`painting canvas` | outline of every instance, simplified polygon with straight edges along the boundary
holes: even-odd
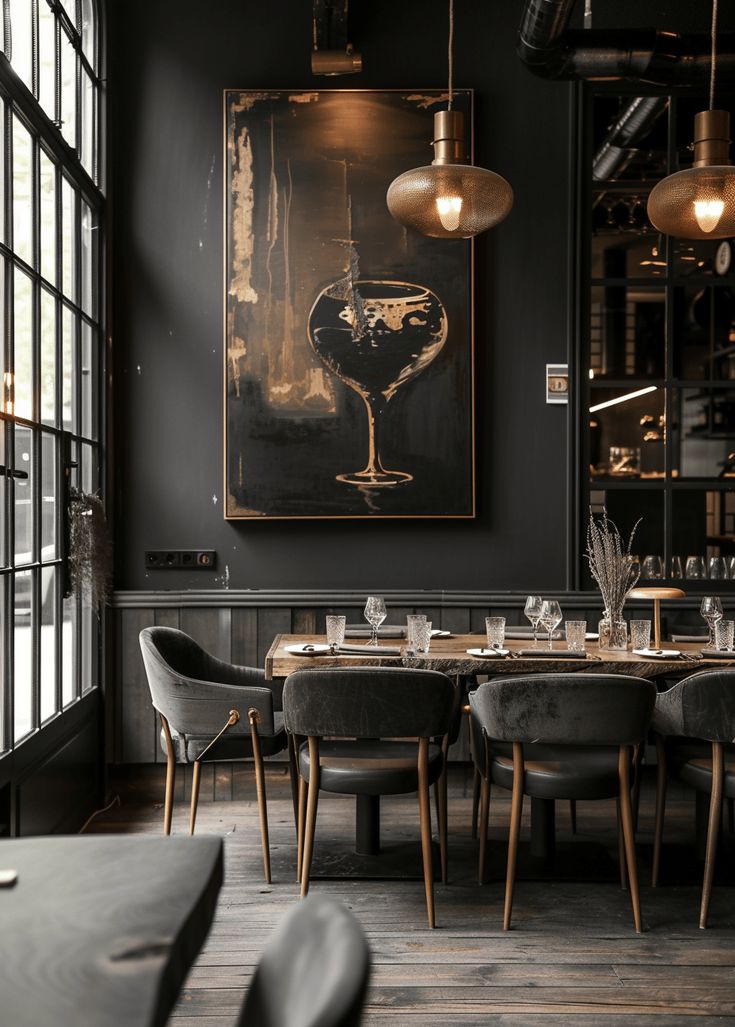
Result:
[[[408,169],[430,163],[433,113],[447,103],[440,92],[348,90],[253,92],[225,91],[226,345],[225,465],[227,518],[327,518],[474,517],[472,278],[472,246],[469,241],[429,239],[402,227],[389,215],[384,197],[392,179]],[[470,115],[471,93],[455,94],[455,106]]]

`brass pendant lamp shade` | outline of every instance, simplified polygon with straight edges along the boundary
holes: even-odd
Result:
[[[695,115],[694,164],[692,168],[670,175],[655,186],[648,199],[648,215],[655,228],[668,235],[697,240],[730,238],[735,235],[735,169],[729,161],[729,133],[730,115],[727,111],[708,110]]]
[[[470,238],[500,223],[512,209],[514,192],[506,180],[493,172],[464,163],[464,118],[461,112],[447,110],[438,112],[434,116],[435,136],[434,140],[435,158],[431,165],[406,171],[392,182],[387,193],[387,204],[390,213],[398,222],[424,235],[436,238]]]

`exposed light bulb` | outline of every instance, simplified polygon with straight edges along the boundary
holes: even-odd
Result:
[[[460,215],[462,207],[462,198],[458,196],[439,196],[435,200],[441,224],[446,231],[456,231],[459,226]]]
[[[708,233],[712,232],[717,226],[723,213],[725,205],[723,199],[715,199],[703,200],[694,200],[694,209],[695,217],[701,231]]]

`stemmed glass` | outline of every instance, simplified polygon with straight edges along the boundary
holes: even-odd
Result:
[[[699,611],[709,626],[709,636],[708,647],[713,648],[715,644],[714,629],[717,622],[722,619],[723,613],[721,601],[718,596],[704,596]]]
[[[372,633],[368,645],[378,646],[378,628],[383,622],[387,615],[386,605],[384,601],[381,597],[373,596],[368,597],[364,611],[364,617],[372,627]]]
[[[548,600],[543,602],[539,620],[541,624],[548,632],[548,649],[552,650],[552,635],[554,630],[562,620],[562,613],[558,601]]]
[[[544,599],[540,596],[529,595],[525,603],[524,612],[526,618],[530,621],[533,631],[534,648],[538,646],[537,631]]]

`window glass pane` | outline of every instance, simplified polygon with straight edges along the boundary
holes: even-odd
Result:
[[[95,178],[95,123],[96,91],[92,81],[86,71],[82,70],[81,79],[81,161],[90,176]]]
[[[16,473],[13,478],[14,488],[15,534],[15,564],[27,564],[34,560],[33,545],[33,534],[32,477],[33,471],[32,448],[32,430],[16,424],[14,449],[15,457],[14,465]],[[17,476],[24,473],[25,477]]]
[[[98,435],[97,412],[97,405],[98,391],[96,385],[98,375],[97,342],[97,331],[83,321],[82,326],[82,365],[81,376],[82,420],[82,433],[85,437],[96,439]]]
[[[612,234],[606,231],[606,224],[599,225],[600,219],[606,217],[605,208],[597,207],[594,213],[593,220],[592,253],[592,279],[610,278],[660,278],[665,276],[666,270],[665,254],[660,247],[660,238],[657,233],[636,231],[627,236],[620,233],[616,226]]]
[[[6,103],[0,94],[0,118],[2,118],[0,134],[0,242],[7,243],[5,215],[5,172],[7,153],[7,143],[6,134],[4,128]],[[3,264],[0,261],[0,270]],[[3,22],[0,17],[0,24]]]
[[[735,390],[689,388],[674,391],[673,398],[676,414],[674,421],[675,460],[674,473],[682,477],[735,478]]]
[[[41,294],[40,366],[40,389],[41,419],[44,424],[56,425],[56,328],[57,306],[55,298],[43,288]]]
[[[5,475],[0,475],[0,565],[7,566],[9,562],[6,546],[6,508],[8,489],[8,480]],[[13,429],[11,424],[0,422],[0,463],[6,466],[6,454],[8,447],[8,438]],[[0,649],[0,665],[2,662],[2,653]],[[2,590],[2,585],[0,581],[0,593]]]
[[[76,300],[76,289],[75,285],[76,271],[75,218],[75,201],[74,190],[66,178],[62,176],[62,289],[64,294],[72,300]]]
[[[33,301],[33,291],[31,278],[16,268],[14,275],[14,413],[18,416],[30,419],[33,414]]]
[[[63,428],[68,431],[77,432],[77,426],[74,379],[77,316],[64,306],[62,318],[62,351],[63,367],[62,376]]]
[[[77,673],[77,656],[76,643],[78,620],[78,606],[76,597],[64,598],[63,607],[62,654],[62,703],[65,707],[76,697],[77,691],[76,683]]]
[[[662,492],[657,489],[647,489],[634,486],[630,488],[623,487],[609,488],[595,486],[590,492],[590,507],[595,514],[602,514],[603,507],[618,527],[623,538],[627,540],[637,521],[642,518],[635,535],[632,550],[633,554],[642,564],[646,556],[657,556],[663,560],[664,552],[664,498]],[[598,588],[592,581],[588,567],[585,570],[586,587]]]
[[[96,55],[95,51],[96,39],[96,23],[94,6],[92,0],[82,0],[81,5],[81,17],[82,21],[81,26],[82,47],[84,53],[92,67],[96,70]]]
[[[83,444],[81,447],[81,471],[82,489],[86,492],[96,492],[99,486],[97,463],[97,450],[89,445]]]
[[[15,573],[14,590],[14,653],[13,666],[14,688],[14,735],[16,741],[28,734],[32,728],[32,695],[34,672],[33,661],[32,626],[31,620],[33,572],[29,570]]]
[[[96,613],[89,606],[83,606],[82,611],[82,693],[88,691],[98,684],[98,661],[97,657],[99,644],[99,625]]]
[[[31,136],[17,116],[13,115],[12,121],[13,141],[13,248],[16,254],[29,265],[33,265],[33,202],[32,181],[33,161]]]
[[[57,440],[55,436],[42,432],[41,437],[41,558],[43,562],[56,558],[56,536],[57,484],[59,487],[58,496],[61,494],[60,483],[57,483]]]
[[[0,578],[0,698],[4,698],[6,685],[5,672],[5,660],[6,642],[5,633],[6,589],[12,581],[7,574]],[[6,745],[5,703],[0,701],[0,751],[3,751]]]
[[[726,285],[716,286],[703,286],[699,284],[673,289],[672,308],[674,372],[676,377],[698,380],[735,380],[735,289]]]
[[[92,317],[96,316],[97,298],[97,230],[92,213],[85,201],[81,200],[81,265],[82,307],[85,312]]]
[[[715,276],[715,255],[719,245],[718,241],[701,241],[677,239],[671,239],[671,249],[673,261],[673,273],[678,278],[695,276],[700,277],[704,275],[709,276]]]
[[[651,478],[662,477],[664,473],[665,403],[665,390],[632,381],[630,388],[595,387],[590,389],[589,426],[590,434],[590,472],[592,476],[623,478]]]
[[[40,155],[40,245],[41,251],[40,268],[42,276],[52,284],[56,284],[56,171],[53,163],[41,148]]]
[[[619,285],[604,287],[596,287],[591,289],[590,331],[590,349],[591,367],[596,377],[620,378],[629,376],[642,377],[663,377],[665,370],[665,294],[664,289]]]
[[[33,10],[30,0],[9,0],[12,39],[12,57],[11,61],[13,68],[29,89],[33,89],[32,76],[32,18]]]
[[[39,0],[39,102],[47,115],[52,121],[56,121],[56,55],[55,32],[55,18],[48,5],[47,0]]]
[[[701,581],[702,587],[706,587],[706,579],[718,571],[708,565],[712,557],[723,557],[729,570],[729,558],[735,555],[735,493],[700,489],[675,490],[672,497],[672,549],[674,554],[680,555],[685,577],[689,583],[683,587],[689,590],[693,583]],[[689,557],[695,558],[687,563]]]
[[[62,26],[61,37],[61,131],[68,143],[75,149],[77,148],[76,131],[76,124],[77,104],[76,100],[77,88],[77,57],[73,46]]]
[[[57,658],[56,635],[56,616],[55,593],[57,577],[57,568],[53,566],[41,568],[41,617],[40,640],[40,718],[42,723],[56,712],[56,664]]]

